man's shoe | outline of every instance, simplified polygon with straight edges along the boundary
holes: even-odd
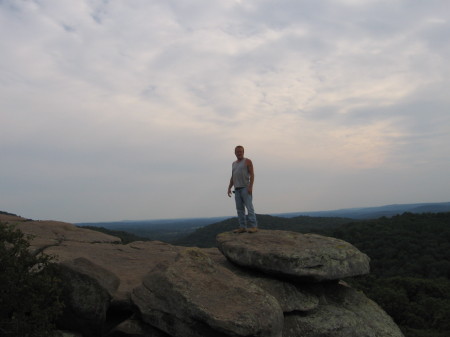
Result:
[[[232,231],[235,233],[242,233],[246,232],[246,229],[244,228],[239,228]]]
[[[254,233],[258,231],[257,227],[252,227],[246,230],[248,231],[246,232],[250,233]]]

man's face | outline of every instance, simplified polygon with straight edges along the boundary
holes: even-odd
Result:
[[[235,154],[238,160],[240,160],[244,158],[244,149],[239,147],[235,149]]]

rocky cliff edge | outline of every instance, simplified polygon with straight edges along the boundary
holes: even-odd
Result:
[[[399,337],[403,335],[393,321],[381,308],[362,293],[346,285],[341,279],[369,273],[369,258],[350,244],[341,240],[317,235],[278,231],[261,230],[255,233],[223,233],[217,236],[217,248],[204,249],[175,246],[157,241],[135,242],[125,245],[121,244],[119,238],[61,222],[51,221],[33,221],[9,215],[0,215],[0,221],[14,224],[24,233],[33,235],[30,249],[56,256],[65,288],[64,293],[65,311],[58,323],[60,329],[76,332],[84,336],[223,337],[234,336],[285,337]]]

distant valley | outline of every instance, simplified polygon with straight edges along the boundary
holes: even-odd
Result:
[[[235,215],[218,217],[167,219],[130,221],[128,220],[109,222],[92,222],[76,223],[77,226],[84,227],[99,227],[115,231],[122,231],[130,233],[137,236],[152,240],[157,240],[171,243],[175,243],[199,229],[206,226],[217,223],[224,222],[235,225],[236,220]],[[390,217],[408,212],[409,213],[431,213],[450,212],[450,202],[443,202],[439,203],[428,203],[398,204],[375,207],[353,208],[323,211],[280,213],[267,215],[273,217],[272,222],[276,218],[294,218],[301,217],[324,218],[343,218],[338,221],[331,221],[330,225],[336,223],[351,222],[352,220],[371,219],[376,219],[382,217]],[[309,219],[308,223],[314,222],[314,219]],[[306,218],[299,222],[304,223]]]
[[[389,217],[401,214],[406,212],[413,213],[431,213],[450,212],[450,202],[443,202],[439,203],[425,203],[403,204],[396,204],[380,206],[376,207],[354,208],[334,210],[310,212],[297,212],[289,213],[271,214],[273,215],[285,217],[305,216],[322,217],[342,217],[356,219],[374,219],[385,216],[385,217]]]
[[[125,220],[124,221],[108,222],[76,223],[76,226],[89,228],[94,227],[98,227],[113,231],[121,231],[130,233],[147,239],[167,242],[171,243],[195,231],[196,229],[231,218],[232,217],[211,217],[209,218],[188,218],[172,219],[142,220],[133,221]]]

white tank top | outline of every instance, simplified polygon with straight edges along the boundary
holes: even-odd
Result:
[[[244,159],[239,162],[235,161],[232,165],[232,171],[233,183],[235,188],[247,187],[249,185],[250,179],[249,173],[248,170],[246,163],[247,159],[243,158]]]

